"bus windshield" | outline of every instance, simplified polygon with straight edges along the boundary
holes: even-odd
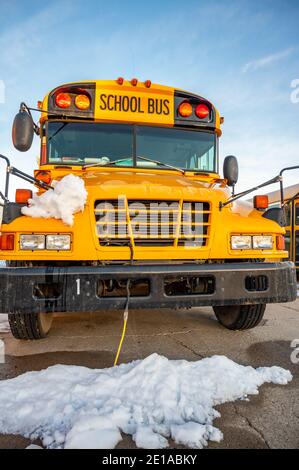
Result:
[[[89,165],[93,164],[109,166],[115,162],[115,166],[125,167],[164,168],[168,165],[186,170],[205,172],[216,172],[216,164],[217,138],[214,132],[191,130],[122,124],[113,124],[49,121],[47,125],[47,163],[58,165]]]

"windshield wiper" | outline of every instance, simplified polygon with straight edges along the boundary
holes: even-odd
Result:
[[[61,132],[64,127],[70,123],[68,122],[63,122],[61,126],[50,136],[49,135],[48,141],[49,141],[54,138],[57,134]]]
[[[141,156],[137,156],[137,159],[139,159],[150,162],[154,163],[158,165],[162,165],[163,166],[174,170],[179,171],[183,174],[185,174],[185,170],[181,168],[174,166],[168,164],[160,161]]]
[[[181,168],[174,166],[168,164],[160,161],[141,156],[137,156],[137,159],[140,159],[145,161],[154,163],[180,172],[185,175],[185,170]],[[128,161],[128,158],[123,158],[125,159],[121,159],[113,161],[101,162],[93,164],[84,165],[82,169],[87,169],[93,167],[106,166],[110,166],[127,161]]]
[[[103,162],[99,162],[94,164],[83,165],[82,168],[85,169],[92,167],[105,166],[109,166],[126,161],[128,161],[128,156],[127,158],[119,159],[119,160]]]

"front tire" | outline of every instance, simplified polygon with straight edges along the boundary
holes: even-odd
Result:
[[[45,338],[50,330],[52,324],[53,318],[53,314],[49,313],[39,313],[23,314],[9,314],[8,318],[12,335],[17,339],[26,340],[35,340]]]
[[[213,307],[214,312],[220,324],[226,328],[232,330],[244,330],[253,328],[257,326],[261,321],[265,312],[266,304],[255,304],[253,305],[246,305],[224,306],[217,306]]]
[[[45,338],[48,334],[50,330],[52,324],[53,318],[53,314],[49,313],[34,313],[26,314],[19,313],[15,314],[8,314],[8,319],[12,335],[17,339],[26,340],[36,340]],[[17,261],[6,261],[7,267],[18,267],[27,266],[27,262]]]

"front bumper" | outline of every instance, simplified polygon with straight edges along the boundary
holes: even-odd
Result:
[[[249,263],[210,264],[200,265],[189,264],[177,265],[136,265],[100,267],[70,267],[28,268],[24,267],[0,269],[0,288],[1,292],[0,307],[0,313],[69,312],[85,312],[105,310],[117,308],[123,309],[126,302],[125,295],[116,297],[112,296],[105,297],[99,296],[99,284],[111,279],[125,283],[128,278],[133,285],[138,279],[147,280],[149,288],[148,293],[142,296],[138,295],[130,297],[130,308],[182,308],[198,306],[208,306],[286,302],[295,300],[297,293],[296,276],[294,266],[291,262],[267,263]],[[209,287],[202,288],[202,293],[189,292],[185,293],[177,291],[175,285],[170,294],[164,286],[172,277],[176,280],[185,279],[199,279],[201,284]],[[49,294],[46,298],[35,294],[44,286],[50,287]]]

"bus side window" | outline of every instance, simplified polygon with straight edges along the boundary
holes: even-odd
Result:
[[[298,226],[299,226],[299,204],[297,203],[295,207],[295,225]]]
[[[286,222],[286,226],[289,227],[291,224],[291,207],[290,203],[287,203],[285,207]]]

